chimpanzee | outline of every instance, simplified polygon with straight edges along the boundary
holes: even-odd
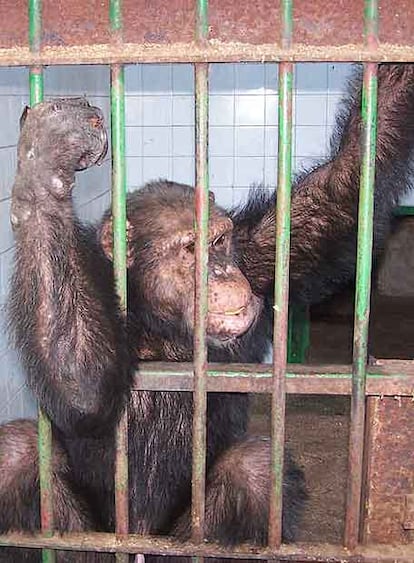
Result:
[[[191,361],[193,345],[194,283],[194,188],[162,180],[150,183],[128,197],[128,313],[124,324],[112,282],[111,219],[108,212],[97,229],[80,225],[74,214],[71,194],[76,171],[96,164],[105,156],[107,143],[102,114],[83,99],[64,99],[41,103],[23,115],[18,150],[18,168],[12,194],[11,220],[16,234],[16,259],[10,299],[11,325],[31,386],[54,426],[53,464],[56,526],[60,530],[114,530],[114,427],[127,403],[129,415],[130,531],[139,533],[189,535],[189,510],[191,490],[192,395],[184,392],[131,392],[133,370],[148,360]],[[274,212],[276,196],[254,192],[246,206],[228,214],[211,200],[208,231],[209,251],[209,279],[207,335],[209,361],[262,362],[271,338],[272,287],[274,279],[275,229]],[[292,194],[290,281],[291,301],[311,303],[326,297],[351,278],[355,270],[356,227],[361,157],[361,75],[357,72],[339,116],[329,159],[296,180]],[[209,394],[207,436],[206,538],[230,544],[244,540],[266,542],[269,476],[269,440],[245,438],[249,402],[246,394]],[[378,127],[374,238],[378,249],[387,232],[393,205],[409,184],[410,158],[414,140],[414,65],[381,65],[379,69]],[[39,503],[35,425],[30,421],[17,421],[0,427],[0,532],[16,529],[35,530],[39,528]],[[302,473],[288,457],[285,462],[283,536],[286,541],[294,539],[305,495]],[[0,550],[0,560],[11,562],[39,560],[33,551]],[[60,561],[107,561],[112,556],[60,553]]]

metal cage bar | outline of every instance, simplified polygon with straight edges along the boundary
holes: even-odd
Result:
[[[126,256],[127,248],[126,225],[126,176],[125,153],[125,102],[124,69],[122,65],[114,64],[110,68],[111,125],[112,173],[112,212],[114,280],[119,299],[122,312],[126,316],[127,306],[127,273]],[[116,428],[115,485],[115,528],[116,534],[125,535],[129,533],[129,497],[128,474],[128,412],[126,407]],[[113,42],[122,42],[122,0],[111,0],[109,5],[111,30]],[[116,552],[116,560],[120,563],[126,563],[129,559],[128,554]]]
[[[352,368],[348,365],[288,365],[286,375],[286,392],[292,394],[347,395],[352,394]],[[207,392],[272,393],[273,388],[273,368],[267,364],[208,364]],[[366,396],[401,396],[412,397],[414,386],[414,369],[413,362],[409,360],[381,360],[381,365],[370,366],[367,375]],[[134,389],[138,390],[193,391],[194,386],[193,365],[181,363],[152,362],[143,366],[136,375]]]
[[[208,153],[208,75],[209,67],[207,63],[200,63],[195,65],[195,128],[196,168],[195,213],[195,231],[196,235],[195,250],[195,327],[194,342],[193,441],[192,492],[192,531],[193,541],[202,542],[204,535],[205,492],[206,470],[206,431],[207,397],[206,386],[207,352],[206,334],[208,307],[208,230],[209,196]],[[196,36],[197,41],[201,43],[207,39],[208,31],[208,0],[197,0]]]
[[[273,348],[273,389],[271,394],[272,438],[270,507],[269,516],[269,547],[275,548],[280,546],[282,533],[282,493],[285,423],[285,407],[286,381],[285,377],[287,358],[289,281],[290,219],[290,204],[292,165],[292,91],[293,65],[289,62],[282,62],[279,66],[279,139],[278,162],[278,185],[276,219],[274,311]],[[282,0],[281,6],[282,18],[282,45],[287,48],[292,43],[293,7],[292,0]]]
[[[282,61],[299,62],[373,62],[377,61],[386,62],[414,62],[414,47],[410,45],[400,45],[397,41],[389,45],[380,45],[376,53],[362,45],[327,46],[296,44],[290,49],[283,48],[278,44],[246,44],[238,42],[228,43],[214,42],[201,46],[194,42],[190,44],[176,43],[162,45],[147,43],[134,43],[123,46],[114,44],[100,44],[98,49],[92,45],[72,46],[45,46],[39,54],[32,53],[26,48],[14,49],[0,48],[0,66],[63,65],[98,64],[172,63],[223,62],[278,62]]]
[[[114,534],[93,532],[85,533],[73,533],[46,538],[42,536],[16,532],[0,537],[1,545],[10,546],[23,546],[33,548],[40,548],[46,545],[55,549],[104,552],[109,552],[113,553],[120,550],[130,553],[136,553],[178,556],[199,556],[238,559],[261,560],[266,559],[306,563],[412,563],[414,559],[414,548],[412,544],[402,545],[359,545],[356,549],[351,551],[336,544],[284,544],[278,549],[273,549],[257,546],[243,545],[230,549],[226,549],[219,545],[210,542],[198,544],[191,542],[179,542],[163,537],[151,537],[134,534],[123,537],[118,537]]]
[[[414,561],[414,546],[358,546],[364,430],[365,397],[369,395],[414,395],[414,362],[388,361],[366,369],[371,266],[373,191],[375,168],[377,65],[369,61],[388,60],[414,60],[414,50],[405,46],[390,51],[377,45],[378,0],[365,0],[365,46],[351,46],[333,51],[322,47],[304,51],[300,45],[292,45],[292,0],[282,0],[282,45],[220,45],[208,42],[208,0],[198,0],[194,51],[184,53],[174,45],[166,45],[161,49],[146,45],[124,45],[122,35],[122,0],[110,0],[111,44],[102,49],[63,47],[41,49],[41,0],[29,0],[29,53],[22,50],[8,60],[5,48],[0,50],[0,65],[30,65],[30,104],[38,103],[43,97],[42,64],[111,63],[111,117],[112,127],[114,272],[122,309],[126,312],[126,211],[124,78],[122,62],[195,62],[196,126],[196,195],[195,199],[196,259],[194,365],[155,363],[142,367],[136,377],[134,388],[140,390],[191,391],[194,396],[192,511],[193,541],[179,544],[167,538],[149,538],[128,533],[128,433],[126,412],[117,430],[116,495],[116,532],[53,535],[53,514],[51,468],[51,423],[39,411],[39,462],[41,497],[41,533],[34,535],[19,533],[0,536],[0,546],[22,546],[43,549],[43,562],[54,562],[54,549],[63,549],[117,552],[118,561],[126,561],[129,553],[146,553],[267,559],[281,557],[287,561],[391,561]],[[362,110],[363,134],[360,190],[354,359],[352,376],[350,366],[286,366],[287,345],[291,155],[292,60],[365,60]],[[279,150],[275,285],[274,362],[272,368],[254,365],[208,365],[206,338],[208,250],[208,61],[280,61]],[[229,552],[216,544],[203,544],[204,526],[207,391],[216,392],[225,391],[271,393],[273,438],[272,467],[272,483],[268,548],[242,546]],[[352,394],[352,406],[345,548],[330,545],[280,546],[281,529],[285,393]]]
[[[365,397],[371,280],[374,200],[376,144],[377,118],[377,74],[378,64],[368,62],[364,67],[362,98],[362,139],[361,144],[362,158],[360,182],[357,253],[356,287],[353,355],[353,374],[348,466],[348,481],[345,532],[345,546],[352,548],[357,545],[359,537],[362,486],[365,425]],[[365,39],[367,46],[376,50],[378,35],[378,0],[365,0]]]
[[[40,517],[42,533],[46,536],[52,536],[54,527],[53,497],[52,480],[52,427],[51,422],[39,406],[38,413],[38,448],[39,470],[40,498]],[[29,14],[29,40],[30,50],[32,53],[39,54],[41,47],[42,23],[42,0],[29,0],[28,6]],[[29,76],[30,106],[36,105],[42,101],[44,96],[44,91],[43,68],[38,66],[30,67]],[[54,563],[56,559],[55,552],[50,549],[42,549],[42,559],[43,563]]]

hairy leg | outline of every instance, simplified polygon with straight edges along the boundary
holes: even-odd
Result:
[[[270,464],[271,444],[269,439],[264,437],[252,437],[237,444],[228,450],[219,458],[208,476],[206,491],[205,536],[207,540],[220,543],[229,547],[245,542],[263,545],[267,543],[270,479]],[[294,542],[300,524],[302,509],[307,497],[303,473],[293,462],[287,452],[285,457],[283,487],[283,542]],[[181,540],[188,540],[191,536],[191,513],[189,509],[182,515],[172,533]],[[145,556],[146,563],[189,563],[191,558],[179,557]],[[231,559],[225,558],[210,559],[212,563],[230,563]],[[244,562],[250,563],[250,559]]]
[[[37,441],[37,429],[34,421],[20,420],[0,426],[0,533],[11,531],[37,532],[40,528],[40,513]],[[55,526],[60,531],[72,531],[77,532],[95,529],[94,522],[88,507],[81,497],[75,492],[70,479],[70,471],[64,450],[55,442],[53,446],[52,468],[53,474],[53,501]],[[41,550],[10,548],[0,548],[0,563],[32,563],[41,561]],[[112,555],[61,551],[56,559],[61,563],[92,563],[113,561]]]
[[[206,539],[226,545],[233,545],[247,541],[264,545],[267,541],[270,480],[270,464],[271,444],[269,439],[264,437],[252,437],[237,444],[224,453],[213,467],[207,479],[205,532]],[[288,542],[294,541],[299,526],[302,509],[307,497],[302,471],[295,465],[287,452],[285,459],[283,486],[283,541]],[[189,510],[177,524],[174,534],[183,539],[189,538],[191,533],[191,520]]]

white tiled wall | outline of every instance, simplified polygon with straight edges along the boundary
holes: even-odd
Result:
[[[278,102],[277,87],[278,73],[276,64],[213,64],[210,71],[210,182],[219,203],[228,207],[245,198],[251,183],[262,183],[270,187],[275,187],[277,171],[277,108]],[[164,177],[194,184],[194,103],[193,70],[191,65],[132,65],[126,69],[127,152],[128,187],[132,189],[153,178]],[[348,64],[321,64],[297,65],[295,80],[296,92],[294,118],[294,163],[296,168],[310,165],[317,159],[326,154],[334,117],[334,112],[350,69]]]
[[[16,167],[16,147],[19,131],[18,127],[19,119],[24,106],[28,104],[28,70],[21,68],[0,68],[0,240],[0,422],[15,418],[36,416],[36,405],[25,383],[25,379],[16,354],[10,348],[7,343],[5,323],[5,305],[7,297],[9,277],[13,260],[13,237],[9,222],[10,194]],[[87,94],[89,99],[104,109],[108,120],[109,73],[107,68],[91,67],[65,67],[53,68],[45,69],[45,92],[47,96],[78,95]],[[94,219],[100,216],[109,203],[110,169],[110,161],[109,156],[102,166],[78,175],[75,196],[79,215],[86,219]]]
[[[245,199],[250,183],[261,183],[271,188],[275,186],[277,171],[277,64],[213,64],[210,73],[210,182],[219,204],[230,207]],[[194,184],[194,79],[192,65],[131,65],[126,68],[126,140],[128,189],[133,190],[149,180],[162,177]],[[35,406],[24,384],[24,379],[14,353],[7,348],[3,320],[8,278],[13,256],[13,239],[9,224],[10,189],[15,171],[15,151],[18,134],[18,119],[27,99],[28,74],[26,69],[0,69],[0,258],[0,422],[14,417],[35,415]],[[348,64],[297,64],[295,74],[294,133],[294,169],[307,167],[326,154],[335,114],[350,68]],[[88,66],[68,67],[49,67],[45,72],[45,91],[47,96],[86,95],[93,102],[103,108],[109,125],[109,72],[107,67]],[[89,220],[98,218],[109,204],[110,160],[109,155],[103,166],[78,174],[75,198],[80,216]],[[414,205],[414,196],[405,201]]]
[[[13,238],[9,222],[10,190],[14,176],[16,164],[16,147],[18,136],[18,122],[23,108],[28,102],[27,91],[27,72],[23,69],[11,68],[9,69],[0,69],[0,201],[0,421],[26,414],[31,417],[35,412],[35,405],[27,390],[23,374],[21,370],[15,353],[9,348],[6,336],[4,307],[7,296],[8,282],[13,256]]]

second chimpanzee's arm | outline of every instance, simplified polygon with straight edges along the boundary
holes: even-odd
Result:
[[[84,100],[66,100],[41,104],[30,110],[22,129],[18,149],[18,169],[12,195],[11,221],[15,229],[16,243],[16,259],[10,299],[10,319],[16,343],[20,351],[29,379],[42,407],[57,426],[67,433],[95,435],[107,432],[115,423],[125,402],[130,380],[126,340],[113,287],[112,274],[91,237],[75,220],[71,194],[76,170],[94,164],[106,149],[106,139],[99,110],[86,104]]]
[[[356,239],[361,157],[361,81],[359,76],[351,86],[344,110],[337,120],[337,130],[330,159],[296,181],[292,193],[290,274],[291,296],[295,301],[314,302],[328,295],[351,277],[355,270]],[[414,65],[407,64],[393,65],[384,64],[379,66],[378,105],[374,240],[377,247],[384,239],[390,220],[391,211],[398,198],[407,189],[409,182],[411,152],[414,146]],[[263,295],[271,292],[274,278],[275,226],[274,214],[275,198],[275,194],[269,197],[263,196],[251,200],[247,207],[235,215],[235,240],[242,268],[257,293]]]

